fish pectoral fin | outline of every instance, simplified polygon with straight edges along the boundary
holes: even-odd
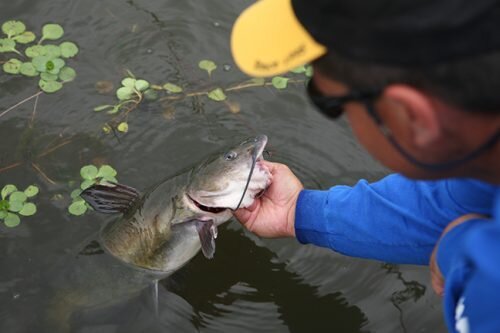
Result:
[[[208,221],[196,221],[196,226],[201,244],[201,248],[204,255],[207,259],[212,259],[214,255],[215,251],[215,239],[217,236],[217,228],[214,223],[212,219]]]
[[[134,206],[139,201],[140,195],[139,191],[131,187],[122,184],[112,183],[111,185],[95,184],[84,190],[80,195],[92,208],[98,212],[106,214],[121,213],[125,213]]]

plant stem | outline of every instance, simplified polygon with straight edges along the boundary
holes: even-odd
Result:
[[[41,93],[42,95],[43,91],[39,91],[39,92],[27,98],[12,106],[6,110],[1,113],[0,114],[0,118],[12,110],[26,102],[32,99],[38,97]]]
[[[31,163],[32,167],[38,172],[39,172],[42,177],[47,181],[53,185],[56,185],[56,182],[54,181],[46,175],[40,167],[35,163]]]

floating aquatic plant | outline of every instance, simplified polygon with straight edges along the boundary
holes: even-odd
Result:
[[[116,115],[113,120],[105,124],[102,128],[105,133],[110,133],[115,130],[125,133],[129,130],[128,118],[128,114],[136,108],[143,101],[154,101],[159,100],[163,102],[168,101],[174,102],[189,97],[201,97],[206,96],[211,100],[217,102],[225,102],[231,111],[234,112],[231,102],[229,102],[227,93],[253,87],[266,86],[270,86],[280,90],[286,89],[290,83],[302,83],[306,80],[292,77],[281,76],[277,76],[270,79],[258,78],[253,78],[238,84],[225,88],[215,86],[208,90],[186,92],[184,88],[179,85],[169,82],[161,84],[153,84],[144,79],[139,79],[131,72],[127,70],[127,74],[122,80],[120,86],[115,93],[119,103],[100,105],[93,109],[97,112],[105,111],[109,114]],[[218,67],[216,63],[211,60],[204,59],[198,62],[198,68],[207,72],[209,77]],[[292,75],[303,74],[308,78],[312,76],[312,66],[308,65],[304,65],[296,68],[291,71]],[[113,85],[107,81],[100,81],[95,85],[99,91],[108,92]]]
[[[98,168],[97,166],[93,165],[86,165],[81,168],[80,173],[82,180],[79,188],[72,191],[71,194],[72,202],[68,208],[69,213],[76,216],[83,215],[90,207],[84,200],[80,195],[82,191],[86,189],[95,184],[110,183],[117,183],[116,174],[117,176],[117,171],[112,167],[108,165],[103,165]]]
[[[77,45],[70,41],[66,41],[59,44],[42,44],[46,41],[56,41],[63,37],[64,33],[64,29],[58,24],[45,24],[42,28],[42,35],[36,44],[29,46],[27,45],[36,41],[36,33],[26,30],[26,26],[23,22],[15,20],[11,20],[2,24],[2,33],[7,36],[0,39],[0,53],[13,53],[17,56],[10,58],[4,62],[2,68],[4,72],[13,75],[22,75],[28,77],[39,77],[38,85],[41,90],[46,93],[53,93],[58,91],[62,88],[64,83],[72,81],[76,76],[75,70],[66,64],[66,60],[72,58],[78,54],[79,50]],[[19,48],[25,45],[24,53]]]
[[[38,194],[39,190],[37,186],[33,185],[28,186],[24,191],[19,191],[15,185],[11,184],[6,184],[1,191],[0,210],[0,218],[7,227],[15,227],[19,225],[21,221],[20,216],[30,216],[35,214],[37,210],[36,206],[33,202],[28,202],[28,198],[32,198]]]

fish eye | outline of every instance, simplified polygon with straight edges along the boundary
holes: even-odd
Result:
[[[233,151],[229,151],[231,152],[228,152],[224,154],[224,158],[226,161],[230,161],[235,159],[237,157],[237,153]]]

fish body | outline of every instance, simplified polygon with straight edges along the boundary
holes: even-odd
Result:
[[[120,217],[113,219],[102,228],[98,237],[88,244],[76,254],[60,265],[57,273],[58,278],[52,281],[57,295],[51,299],[47,315],[54,333],[70,331],[71,324],[77,312],[87,313],[114,305],[139,293],[154,281],[167,277],[185,264],[201,250],[207,258],[213,258],[218,226],[232,218],[233,210],[251,205],[257,195],[264,191],[270,183],[271,175],[265,166],[261,164],[263,151],[267,142],[267,137],[262,135],[247,140],[223,153],[213,155],[194,167],[191,171],[163,181],[142,195],[134,189],[124,185],[95,185],[82,193],[82,197],[100,213],[123,213]]]

